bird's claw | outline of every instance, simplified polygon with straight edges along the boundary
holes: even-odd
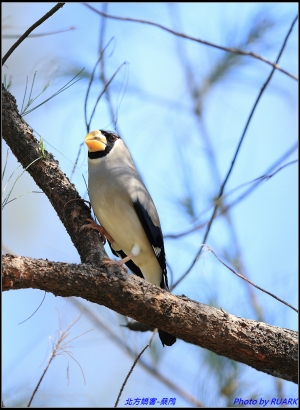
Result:
[[[124,272],[127,272],[127,268],[126,267],[123,263],[121,259],[121,261],[116,261],[109,258],[104,257],[102,260],[102,264],[107,265],[112,265],[110,266],[117,265],[121,267],[126,271]]]
[[[110,243],[112,243],[114,242],[113,238],[109,235],[103,227],[96,223],[91,219],[89,219],[89,218],[85,220],[90,223],[81,226],[80,231],[84,229],[92,229],[97,230],[100,234],[102,243],[105,244],[107,239]]]

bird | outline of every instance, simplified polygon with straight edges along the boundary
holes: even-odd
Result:
[[[99,230],[104,240],[107,239],[112,252],[116,256],[122,258],[117,264],[125,264],[134,274],[163,289],[168,290],[168,283],[163,236],[159,218],[155,205],[134,164],[131,154],[121,137],[115,131],[99,130],[88,132],[84,140],[88,148],[88,189],[90,200],[94,213],[101,225],[96,224],[91,219],[85,227]],[[159,336],[163,346],[172,346],[176,341],[176,337],[158,329]]]

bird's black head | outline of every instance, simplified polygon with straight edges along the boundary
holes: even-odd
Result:
[[[106,156],[112,149],[116,141],[120,138],[118,134],[113,131],[97,130],[89,133],[85,138],[85,143],[87,144],[89,152],[88,151],[88,156],[90,159],[99,158]]]

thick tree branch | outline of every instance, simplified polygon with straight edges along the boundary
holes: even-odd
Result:
[[[246,364],[265,373],[297,383],[298,367],[297,357],[298,347],[298,340],[296,331],[280,328],[259,322],[234,316],[223,311],[191,300],[186,297],[179,297],[171,294],[133,275],[129,275],[116,267],[104,265],[99,267],[88,264],[79,265],[53,262],[6,255],[3,259],[3,289],[38,288],[64,297],[73,296],[78,296],[94,303],[101,304],[121,314],[162,329],[190,343],[209,349],[218,354]]]
[[[4,139],[18,160],[24,168],[28,167],[27,171],[33,178],[36,184],[41,188],[48,198],[65,227],[79,254],[82,262],[96,262],[100,260],[106,255],[98,234],[92,230],[84,230],[79,233],[81,226],[85,224],[87,218],[91,218],[91,213],[88,207],[84,204],[74,186],[60,169],[58,161],[54,160],[52,154],[45,151],[45,158],[40,158],[42,154],[39,143],[34,136],[33,132],[19,114],[17,108],[15,98],[2,86],[2,133]]]

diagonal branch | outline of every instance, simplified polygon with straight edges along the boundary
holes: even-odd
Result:
[[[202,243],[205,244],[209,234],[212,225],[215,219],[218,210],[220,206],[220,202],[219,201],[223,194],[225,187],[234,167],[237,158],[244,139],[252,118],[255,112],[257,106],[261,98],[275,71],[275,67],[273,67],[267,79],[263,85],[259,93],[251,110],[250,114],[248,118],[242,134],[239,141],[228,171],[222,184],[220,188],[219,193],[216,199],[214,209],[211,217],[208,224]],[[202,252],[204,244],[202,245],[192,263],[186,272],[173,284],[172,289],[173,289],[186,277],[193,267],[198,260]],[[296,16],[292,23],[288,32],[286,35],[277,57],[276,64],[277,64],[281,56],[286,45],[288,39],[299,16]]]
[[[108,18],[122,21],[126,21],[145,24],[150,25],[157,27],[174,35],[212,47],[225,51],[233,53],[252,57],[262,61],[270,65],[274,68],[282,72],[297,81],[299,79],[294,75],[283,69],[277,63],[274,63],[257,54],[253,52],[249,52],[241,50],[234,48],[230,48],[222,46],[203,40],[178,32],[153,21],[149,21],[145,20],[126,17],[115,16],[103,12],[96,9],[87,3],[83,3],[85,5],[96,13],[104,17]],[[298,17],[296,16],[295,23]]]
[[[32,31],[40,25],[57,11],[64,6],[65,3],[57,3],[57,5],[55,6],[40,19],[36,22],[18,39],[8,51],[2,59],[2,65],[5,63],[8,58],[13,52],[29,35]]]
[[[4,139],[18,160],[24,168],[28,167],[27,171],[33,178],[35,182],[44,192],[60,218],[80,256],[82,262],[96,262],[102,259],[105,254],[104,249],[97,233],[92,230],[84,230],[79,233],[80,228],[91,215],[90,209],[84,204],[74,186],[60,169],[59,164],[50,153],[46,152],[43,157],[39,143],[34,136],[33,132],[19,114],[17,108],[15,99],[3,86],[2,101],[2,131]]]
[[[234,316],[223,311],[191,300],[184,296],[176,296],[151,284],[136,276],[127,274],[115,266],[109,266],[105,265],[98,267],[88,264],[78,265],[52,262],[8,255],[2,257],[3,265],[3,290],[30,288],[36,288],[51,292],[55,295],[64,297],[75,296],[81,297],[91,302],[103,305],[117,312],[166,331],[188,342],[208,349],[218,354],[246,364],[262,372],[297,383],[298,365],[297,359],[298,343],[297,332],[291,330],[280,328],[252,320]]]

